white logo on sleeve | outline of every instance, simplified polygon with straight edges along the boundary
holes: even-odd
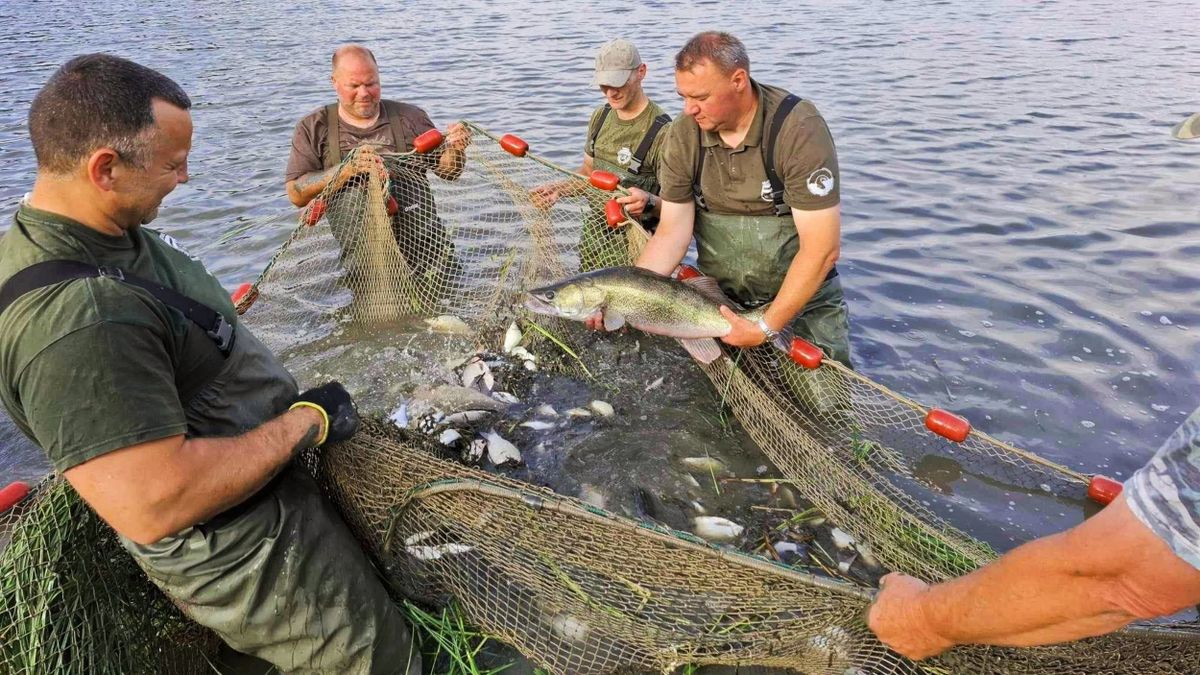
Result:
[[[179,241],[163,232],[156,230],[155,231],[163,243],[188,257],[190,259],[196,262],[201,262],[199,258],[186,249]]]
[[[630,164],[632,157],[632,152],[629,147],[621,147],[617,154],[617,160],[620,165],[626,166]]]
[[[807,189],[813,196],[822,197],[827,195],[835,188],[836,180],[832,172],[825,167],[811,173],[807,180]]]

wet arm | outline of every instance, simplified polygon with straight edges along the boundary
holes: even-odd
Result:
[[[209,518],[245,500],[272,479],[300,449],[313,445],[321,434],[323,421],[319,413],[307,407],[287,412],[239,437],[188,439],[179,435],[130,446],[102,455],[67,470],[63,475],[99,516],[121,534],[138,543],[149,544]]]
[[[297,207],[304,207],[322,192],[329,183],[338,174],[339,166],[326,170],[310,172],[286,183],[286,189],[289,200]]]
[[[466,156],[464,151],[451,147],[447,147],[441,154],[433,170],[434,174],[443,179],[453,181],[459,179],[465,168]]]
[[[1200,571],[1173,553],[1169,546],[1134,516],[1122,496],[1105,510],[1072,530],[1028,543],[970,575],[931,588],[907,577],[890,576],[870,613],[869,624],[887,645],[912,658],[931,656],[957,644],[988,644],[1008,646],[1029,646],[1067,641],[1110,632],[1138,619],[1171,614],[1200,600]]]
[[[684,258],[692,238],[695,215],[695,205],[690,202],[684,203],[670,202],[663,200],[661,208],[661,222],[634,265],[666,275],[671,274]]]
[[[788,325],[814,295],[837,260],[840,250],[840,207],[836,205],[822,210],[808,211],[792,208],[792,214],[799,238],[799,251],[793,259],[775,300],[764,315],[764,322],[772,329],[779,330]]]

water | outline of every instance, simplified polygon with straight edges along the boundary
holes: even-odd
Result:
[[[1175,2],[1005,2],[920,4],[648,2],[629,6],[467,2],[434,11],[374,4],[229,2],[161,6],[150,14],[140,4],[118,0],[79,14],[75,3],[4,3],[0,19],[19,28],[0,39],[0,163],[8,179],[0,185],[0,204],[10,209],[31,184],[34,164],[23,126],[30,99],[54,68],[71,55],[101,46],[159,69],[178,80],[196,101],[192,181],[167,198],[159,223],[201,255],[228,287],[252,278],[287,232],[252,230],[232,246],[217,246],[220,235],[251,217],[287,209],[281,179],[292,127],[300,116],[332,98],[325,74],[334,44],[353,39],[368,44],[380,59],[385,95],[422,105],[440,127],[464,117],[496,131],[520,133],[536,151],[570,166],[579,160],[587,116],[601,98],[588,85],[594,46],[629,25],[648,64],[647,91],[671,113],[679,111],[671,76],[671,55],[693,31],[720,26],[741,36],[749,48],[755,77],[815,100],[834,133],[843,172],[843,280],[852,312],[852,342],[858,369],[889,387],[969,416],[976,427],[1080,470],[1126,478],[1200,401],[1194,366],[1200,353],[1200,278],[1191,262],[1199,251],[1200,145],[1169,140],[1170,126],[1199,108],[1200,56],[1191,4]],[[0,424],[0,483],[43,471],[38,454],[8,426]],[[1003,501],[991,505],[997,523],[1013,516]]]

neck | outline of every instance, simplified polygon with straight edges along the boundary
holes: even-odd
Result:
[[[381,111],[381,103],[377,108],[374,116],[367,118],[361,118],[347,112],[345,108],[340,105],[338,107],[339,118],[344,122],[353,126],[361,128],[367,128],[372,126],[378,121]]]
[[[758,107],[758,99],[752,87],[748,87],[743,95],[742,107],[744,111],[737,120],[735,125],[731,129],[719,131],[721,138],[728,146],[735,147],[743,141],[753,123]]]
[[[644,111],[649,104],[649,100],[643,91],[638,91],[631,104],[625,109],[616,111],[618,118],[624,120],[634,119]]]
[[[32,207],[72,219],[89,228],[108,236],[123,236],[127,231],[119,223],[97,206],[95,197],[75,179],[50,176],[39,173],[29,197],[28,203]]]

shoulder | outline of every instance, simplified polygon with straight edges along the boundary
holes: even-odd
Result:
[[[387,99],[383,99],[381,103],[394,114],[408,120],[419,121],[429,120],[429,116],[423,109],[415,105],[409,103]]]
[[[813,101],[797,95],[798,101],[789,112],[780,125],[778,132],[781,140],[802,140],[814,134],[829,136],[828,127],[822,115]],[[763,100],[767,113],[765,121],[769,126],[772,122],[775,114],[786,97],[793,94],[784,89],[758,83],[763,96]]]
[[[605,110],[608,109],[608,105],[604,104],[597,107],[593,110],[589,118],[588,127],[590,131],[594,131],[602,115],[604,115]]]
[[[324,127],[326,119],[326,106],[322,105],[306,114],[298,120],[296,127],[297,131],[304,130],[312,130],[319,126]]]

